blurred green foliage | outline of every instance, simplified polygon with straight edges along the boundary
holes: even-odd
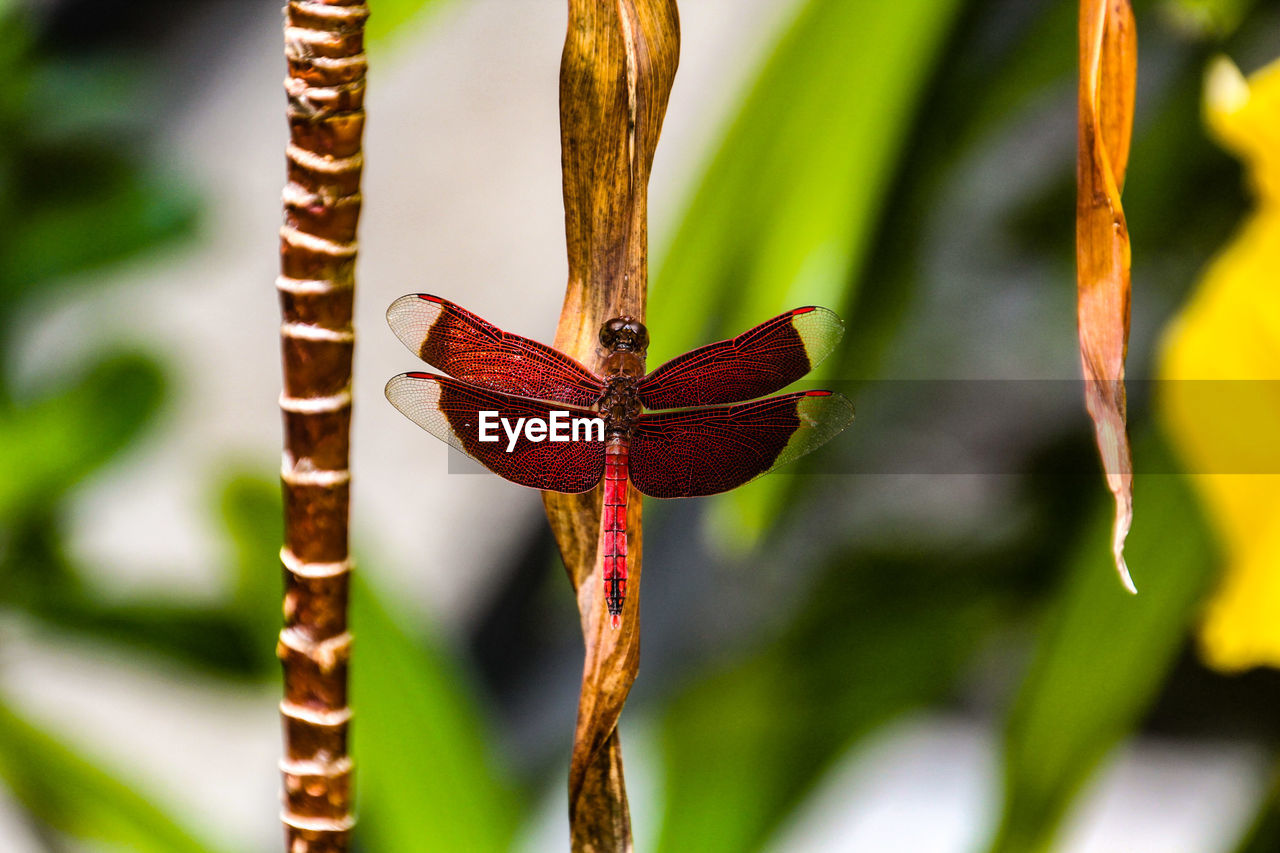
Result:
[[[668,788],[660,849],[756,850],[838,756],[874,727],[910,708],[948,702],[976,647],[1044,611],[1034,658],[1012,708],[1005,744],[1006,799],[996,851],[1047,850],[1072,800],[1109,751],[1140,724],[1184,648],[1217,560],[1190,492],[1176,476],[1143,477],[1130,558],[1143,593],[1134,601],[1122,593],[1110,569],[1102,485],[1048,471],[1024,477],[1017,517],[990,521],[1012,532],[987,553],[977,542],[965,542],[967,560],[907,538],[891,557],[842,536],[832,504],[838,488],[803,490],[779,477],[752,486],[760,492],[716,517],[717,540],[755,541],[764,527],[784,541],[794,530],[822,531],[840,546],[790,625],[766,642],[749,644],[674,697],[662,713]],[[843,363],[823,372],[859,380],[906,368],[950,376],[957,365],[903,351],[903,342],[948,332],[949,319],[922,311],[921,288],[942,286],[925,262],[936,250],[933,215],[948,192],[973,177],[982,150],[1006,150],[1054,100],[1070,111],[1074,99],[1076,3],[1009,4],[973,2],[955,21],[939,62],[927,35],[880,52],[886,34],[873,28],[826,40],[835,24],[814,32],[797,23],[782,39],[708,169],[656,278],[650,317],[663,353],[737,330],[795,304],[842,305],[851,323]],[[1130,360],[1137,376],[1145,371],[1155,330],[1244,209],[1235,166],[1207,140],[1199,124],[1199,78],[1204,61],[1230,27],[1191,29],[1173,24],[1164,4],[1137,3],[1144,56],[1159,72],[1144,77],[1126,204],[1135,242],[1136,298],[1149,314],[1137,328]],[[1071,292],[1072,146],[1064,146],[1056,171],[1015,191],[998,183],[990,195],[1004,198],[990,241],[1018,260],[1008,266]],[[880,104],[881,95],[914,104],[899,139],[883,127],[856,128],[886,148],[879,158],[846,141],[855,169],[828,171],[829,182],[816,186],[791,177],[828,157],[832,116],[794,106],[821,99],[831,113],[893,121],[899,106]],[[825,60],[859,62],[833,45],[861,42],[868,32],[876,64],[860,78],[875,85],[813,85],[831,74],[802,74]],[[1060,329],[1024,328],[968,348],[1008,345],[1013,364],[1039,335],[1074,336],[1074,316],[1063,311]],[[869,456],[886,440],[855,425],[822,456],[840,460],[838,445],[861,443]],[[827,194],[858,207],[862,231],[829,232],[849,222],[832,216]],[[936,67],[940,69],[920,97],[903,84],[904,66]],[[1176,467],[1157,442],[1147,441],[1139,451],[1154,471]],[[801,262],[815,245],[838,246],[813,275]],[[816,606],[828,616],[804,644],[794,639]],[[874,21],[916,14],[912,4],[894,4],[868,17]],[[1064,435],[1045,434],[1040,452],[1062,457]],[[1133,413],[1135,431],[1151,430],[1140,400]],[[1213,14],[1248,13],[1252,4],[1220,4]],[[943,574],[915,599],[908,598],[917,578],[936,579]],[[845,478],[847,488],[875,488],[877,479]],[[1058,493],[1031,513],[1026,497]],[[1013,297],[1029,284],[994,281]],[[1082,526],[1073,519],[1086,507],[1097,517]],[[943,273],[963,274],[963,261],[950,260]],[[840,3],[851,19],[866,6]],[[1257,9],[1260,27],[1275,6]],[[793,251],[785,270],[771,262]],[[805,4],[801,22],[823,4]],[[769,560],[742,560],[744,571]]]
[[[163,377],[153,360],[138,354],[114,353],[102,358],[69,384],[49,390],[38,400],[0,412],[0,464],[8,475],[0,484],[0,518],[15,519],[34,507],[51,506],[66,495],[86,474],[109,462],[137,439],[146,422],[155,414],[164,393]],[[86,440],[84,425],[93,424],[93,440]]]
[[[128,850],[134,853],[212,853],[216,848],[205,845],[156,806],[154,799],[136,792],[65,745],[0,704],[0,778],[36,821],[78,840],[101,843],[106,849]]]
[[[486,725],[470,680],[455,658],[438,643],[414,636],[403,627],[409,622],[361,576],[353,591],[352,627],[360,638],[352,669],[353,707],[360,709],[353,747],[360,763],[360,806],[364,836],[370,850],[400,853],[447,853],[451,851],[498,851],[509,850],[523,810],[494,763],[495,732]]]
[[[1201,519],[1188,482],[1176,474],[1154,474],[1135,477],[1135,493],[1142,494],[1143,514],[1135,523],[1125,553],[1134,564],[1153,568],[1137,596],[1117,595],[1114,578],[1100,570],[1098,555],[1108,551],[1113,514],[1102,506],[1076,544],[1063,584],[1044,620],[1038,647],[1010,713],[1005,738],[1005,800],[1003,821],[990,853],[1020,853],[1047,849],[1063,813],[1079,787],[1106,754],[1141,718],[1185,641],[1186,630],[1213,578],[1214,557],[1211,536]],[[1134,454],[1138,470],[1170,468],[1169,451],[1150,440],[1135,443]]]
[[[1248,11],[1254,4],[1254,0],[1169,0],[1165,7],[1165,12],[1175,24],[1187,29],[1191,33],[1223,37],[1229,35],[1238,27]]]
[[[368,579],[377,572],[361,562],[352,590],[352,627],[358,638],[352,662],[352,705],[359,713],[354,728],[354,753],[359,756],[360,833],[367,850],[406,853],[445,853],[458,850],[497,851],[508,849],[521,811],[491,754],[494,737],[454,651],[405,629],[410,620],[387,600]],[[228,480],[221,502],[237,558],[236,576],[241,580],[230,612],[240,617],[273,676],[278,667],[273,653],[279,625],[280,571],[277,554],[283,533],[279,485],[247,473]]]
[[[1272,782],[1252,825],[1236,849],[1236,853],[1268,853],[1280,848],[1280,773],[1273,773]]]
[[[703,176],[655,277],[649,319],[657,330],[650,357],[657,363],[716,337],[734,334],[804,300],[837,308],[851,304],[880,210],[903,152],[903,142],[923,87],[936,64],[940,48],[961,4],[952,0],[908,0],[890,5],[819,0],[805,0],[756,80]]]
[[[913,528],[869,537],[849,507],[877,500],[875,478],[844,477],[836,484],[770,477],[716,510],[720,540],[735,540],[742,571],[794,571],[798,594],[712,653],[689,654],[684,675],[652,686],[630,711],[658,720],[665,805],[655,846],[664,852],[765,850],[781,825],[866,736],[910,709],[961,709],[976,660],[994,640],[1013,646],[985,714],[1004,723],[1004,803],[993,852],[1049,850],[1061,820],[1112,748],[1139,729],[1181,659],[1197,605],[1215,570],[1212,544],[1181,478],[1154,474],[1140,480],[1129,555],[1142,595],[1126,597],[1108,567],[1105,503],[1082,410],[1077,421],[1040,427],[1023,451],[1028,471],[1004,483],[1012,511],[959,535]],[[825,375],[857,381],[953,367],[917,343],[954,333],[954,317],[930,308],[930,298],[964,273],[974,302],[1049,300],[1055,325],[1026,326],[968,344],[970,350],[1008,347],[1011,362],[1070,338],[1072,145],[1042,153],[1040,175],[1012,188],[991,177],[986,151],[1026,155],[1028,126],[1070,114],[1074,98],[1075,2],[801,0],[751,85],[696,187],[655,278],[650,313],[656,360],[806,302],[840,308],[851,330]],[[254,470],[218,482],[212,503],[225,528],[227,596],[211,605],[151,597],[104,603],[65,548],[64,512],[76,488],[142,441],[167,400],[167,370],[143,352],[112,348],[38,387],[11,389],[11,332],[51,289],[92,285],[91,272],[189,233],[197,220],[191,193],[146,165],[138,128],[103,126],[126,112],[130,84],[102,65],[41,55],[14,12],[0,12],[0,394],[0,571],[9,611],[248,690],[277,677],[280,511],[277,486]],[[376,584],[376,560],[353,589],[355,742],[363,851],[508,850],[519,836],[543,773],[500,761],[501,726],[467,656],[420,627]],[[1209,53],[1255,35],[1276,11],[1274,2],[1138,2],[1145,73],[1126,202],[1135,245],[1135,374],[1148,362],[1155,331],[1243,208],[1236,168],[1199,131],[1199,74]],[[141,785],[98,765],[0,703],[0,776],[42,832],[138,851],[208,850]],[[401,0],[375,6],[369,33],[374,49],[416,13],[440,3]],[[889,436],[857,423],[825,459],[834,465],[890,447]],[[1170,465],[1138,398],[1132,411],[1140,458]],[[1271,849],[1280,797],[1272,794],[1243,852]],[[959,254],[947,239],[962,224],[984,241]],[[982,210],[954,200],[987,181]],[[656,512],[650,541],[677,534]],[[1089,478],[1060,474],[1083,459]],[[1212,24],[1187,27],[1187,9]]]
[[[0,334],[18,318],[21,304],[55,285],[87,285],[83,274],[190,231],[195,209],[192,197],[173,176],[159,175],[143,167],[141,144],[146,128],[128,126],[126,104],[121,103],[121,90],[130,88],[118,69],[108,61],[69,62],[42,56],[31,44],[22,14],[11,9],[0,20]],[[103,104],[114,104],[122,109],[106,111]]]
[[[376,46],[382,46],[389,42],[406,27],[425,18],[439,7],[444,5],[445,0],[382,0],[372,10],[366,28],[366,36],[369,42]]]
[[[132,350],[110,350],[96,357],[77,376],[55,377],[52,386],[11,391],[0,363],[0,532],[0,569],[6,586],[5,606],[61,630],[226,677],[259,680],[276,676],[275,637],[279,629],[281,511],[278,485],[251,474],[229,476],[215,499],[227,533],[229,596],[221,605],[190,605],[159,597],[107,603],[84,583],[84,572],[65,554],[63,524],[66,501],[80,484],[135,446],[158,416],[167,396],[165,371],[153,357]],[[154,174],[143,165],[138,131],[117,126],[138,86],[121,77],[109,60],[69,62],[42,55],[30,42],[22,15],[10,9],[0,24],[0,356],[8,357],[10,333],[30,302],[45,298],[51,286],[88,286],[93,271],[192,232],[195,199],[173,177]],[[490,766],[492,738],[454,660],[441,648],[409,638],[364,580],[355,589],[353,620],[361,636],[354,689],[362,718],[357,730],[367,849],[438,851],[506,849],[520,813],[513,794]],[[213,851],[163,811],[159,800],[0,705],[0,777],[26,810],[36,832],[54,846],[60,836],[137,852]],[[370,36],[382,39],[431,3],[407,2],[381,7]],[[444,829],[421,833],[423,823]]]
[[[944,699],[1000,607],[999,593],[969,580],[974,566],[936,563],[925,573],[888,555],[868,555],[825,575],[781,636],[704,677],[674,697],[662,712],[662,733],[668,784],[659,850],[740,851],[759,849],[824,772],[855,740],[902,713]]]
[[[70,63],[42,53],[31,40],[23,13],[8,4],[0,9],[0,466],[0,580],[5,590],[4,608],[106,642],[142,646],[187,658],[224,654],[225,618],[162,601],[107,605],[84,584],[82,572],[65,554],[63,530],[67,501],[79,485],[134,447],[158,413],[166,393],[165,371],[153,357],[123,347],[95,355],[75,373],[54,376],[46,386],[15,389],[10,386],[13,332],[33,303],[46,298],[51,287],[90,286],[88,273],[189,232],[194,222],[194,199],[175,180],[149,172],[128,141],[141,135],[117,126],[127,109],[119,101],[119,79],[109,66],[94,62]],[[212,851],[161,809],[157,798],[140,792],[0,703],[0,775],[42,836],[51,833],[133,851]],[[104,111],[103,103],[114,103],[119,111]]]
[[[730,336],[802,303],[841,309],[853,303],[884,198],[901,159],[904,140],[924,85],[937,61],[940,47],[961,4],[955,0],[906,0],[892,4],[807,0],[778,43],[701,180],[655,278],[647,320],[656,333],[650,357],[654,365],[709,340]],[[759,480],[718,499],[734,509],[721,526],[733,530],[721,540],[748,546],[777,512],[787,480],[774,477]]]

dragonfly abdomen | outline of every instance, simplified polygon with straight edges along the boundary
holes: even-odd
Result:
[[[602,529],[600,546],[603,553],[603,580],[606,603],[614,628],[618,627],[626,594],[627,574],[627,554],[628,438],[615,434],[608,438],[605,448],[604,494],[602,504]]]

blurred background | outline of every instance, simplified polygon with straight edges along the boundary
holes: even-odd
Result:
[[[1139,473],[1128,561],[1141,595],[1124,594],[1109,559],[1110,508],[1078,387],[1073,272],[1076,4],[1059,0],[684,0],[681,62],[652,176],[651,364],[804,303],[831,306],[848,321],[846,340],[815,380],[856,400],[854,427],[796,468],[716,499],[647,503],[642,666],[621,726],[638,851],[1024,851],[1204,853],[1280,851],[1280,788],[1273,782],[1280,717],[1275,590],[1248,584],[1275,574],[1280,548],[1250,547],[1265,523],[1231,526],[1189,422],[1153,386],[1191,333],[1202,378],[1280,378],[1280,323],[1225,327],[1182,312],[1209,288],[1251,287],[1243,312],[1280,318],[1272,266],[1232,241],[1275,209],[1280,96],[1224,70],[1225,112],[1249,115],[1222,148],[1202,115],[1206,69],[1223,53],[1249,74],[1280,55],[1280,3],[1249,0],[1136,0],[1140,49],[1137,119],[1125,202],[1134,244],[1131,428]],[[263,851],[278,849],[279,366],[275,278],[285,135],[279,2],[171,3],[154,0],[0,0],[0,850]],[[357,314],[353,530],[358,562],[354,694],[360,851],[550,851],[567,849],[566,781],[582,656],[576,609],[536,493],[467,469],[384,402],[384,380],[416,365],[382,320],[393,298],[416,290],[444,295],[508,330],[550,341],[565,281],[556,82],[566,16],[563,0],[377,0],[371,3],[369,109]],[[1279,402],[1268,417],[1219,412],[1244,443],[1270,447]],[[1247,377],[1213,369],[1232,346],[1252,354]],[[1269,477],[1251,476],[1252,495],[1280,494]]]

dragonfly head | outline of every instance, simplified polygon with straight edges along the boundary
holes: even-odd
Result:
[[[607,320],[601,328],[600,337],[602,345],[611,352],[628,352],[645,353],[649,340],[647,329],[641,322],[630,317],[625,316]]]

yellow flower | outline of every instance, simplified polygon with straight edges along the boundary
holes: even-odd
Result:
[[[1221,584],[1208,606],[1200,636],[1203,655],[1211,665],[1227,671],[1265,665],[1280,667],[1280,475],[1245,472],[1280,471],[1280,383],[1220,380],[1280,380],[1280,60],[1245,79],[1229,60],[1219,59],[1209,71],[1206,88],[1206,120],[1213,135],[1245,162],[1257,201],[1256,209],[1207,271],[1199,289],[1166,332],[1161,363],[1160,413],[1221,537],[1226,564]],[[1173,380],[1219,380],[1199,383]]]

